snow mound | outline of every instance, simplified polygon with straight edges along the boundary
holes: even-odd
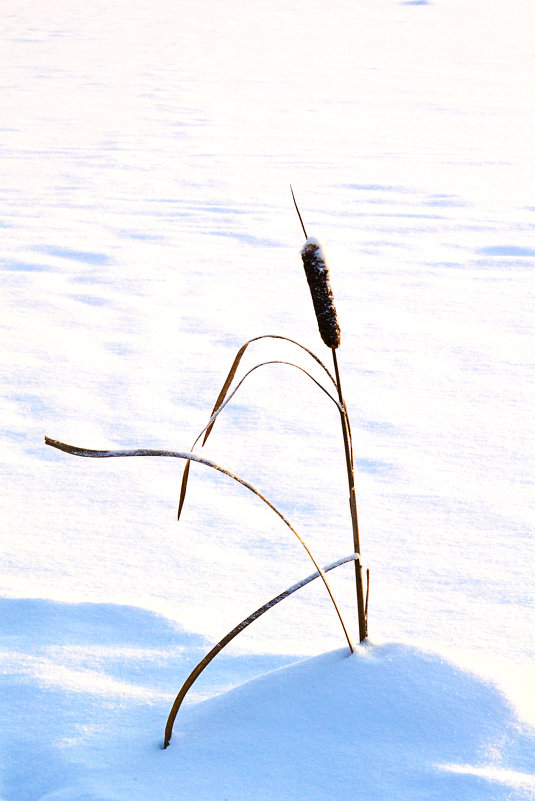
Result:
[[[398,644],[362,647],[350,658],[345,651],[332,652],[271,673],[187,711],[177,728],[169,756],[179,777],[182,797],[261,799],[353,799],[357,797],[380,801],[406,799],[503,799],[530,797],[525,792],[535,793],[533,765],[534,732],[521,732],[511,708],[497,689],[438,656]]]
[[[462,799],[495,801],[535,797],[535,732],[522,724],[503,694],[494,686],[440,656],[404,644],[365,644],[351,657],[344,649],[271,670],[276,661],[252,664],[257,657],[220,657],[197,683],[206,689],[233,683],[262,670],[270,671],[203,702],[191,703],[179,711],[170,748],[162,749],[163,730],[173,697],[193,664],[206,651],[206,643],[159,616],[131,607],[91,604],[70,605],[36,601],[11,601],[11,616],[20,623],[13,627],[4,616],[1,692],[4,718],[0,747],[4,756],[1,777],[2,801],[220,801],[279,801],[283,799],[398,801]]]

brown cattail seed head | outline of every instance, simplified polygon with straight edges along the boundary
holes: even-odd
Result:
[[[305,271],[311,294],[321,336],[325,344],[331,348],[338,348],[340,344],[340,329],[338,324],[336,310],[329,277],[329,269],[319,242],[311,237],[306,240],[301,252]]]

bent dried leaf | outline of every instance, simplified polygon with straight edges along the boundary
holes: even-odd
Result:
[[[83,457],[102,458],[148,456],[177,458],[194,461],[216,470],[228,476],[248,489],[274,511],[300,542],[320,575],[336,612],[351,652],[355,649],[350,638],[344,621],[325,573],[318,563],[305,540],[293,527],[285,515],[254,486],[249,482],[213,461],[200,456],[192,452],[182,452],[152,449],[116,450],[96,450],[70,445],[45,436],[46,444],[70,454]]]
[[[289,342],[296,345],[309,354],[320,366],[325,372],[336,388],[336,383],[335,379],[323,362],[310,349],[293,339],[280,335],[262,335],[253,338],[242,345],[237,353],[227,376],[224,382],[210,416],[211,423],[208,424],[202,444],[203,448],[214,426],[217,413],[224,402],[230,387],[233,381],[242,358],[248,346],[252,343],[265,338],[277,339]],[[177,520],[180,520],[181,513],[184,505],[189,477],[189,463],[187,463],[183,473],[178,510],[177,515]]]
[[[270,609],[292,594],[320,576],[320,572],[316,572],[298,582],[266,603],[236,626],[211,649],[192,671],[182,686],[174,702],[165,727],[164,749],[168,747],[170,743],[174,723],[178,712],[187,693],[197,679],[204,670],[223,648],[229,643],[243,630]],[[359,554],[356,553],[338,560],[322,569],[326,573],[348,562],[359,560]]]

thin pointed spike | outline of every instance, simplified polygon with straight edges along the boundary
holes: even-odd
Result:
[[[301,216],[295,197],[292,186],[290,185],[291,192],[294,204],[301,224],[304,233],[305,239],[309,239]]]
[[[180,496],[177,514],[177,520],[181,520],[180,519],[181,514],[185,500],[190,468],[190,461],[187,461],[184,470],[182,479]]]

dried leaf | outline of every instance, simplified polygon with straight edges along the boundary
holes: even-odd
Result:
[[[210,416],[212,417],[217,411],[224,401],[229,388],[233,380],[243,355],[252,340],[250,340],[243,345],[237,353],[227,377],[219,394]],[[208,438],[214,425],[215,420],[208,427],[204,437],[202,445],[204,445]]]
[[[168,747],[171,739],[173,726],[178,712],[187,693],[199,676],[220,651],[242,631],[267,611],[295,592],[320,576],[320,572],[316,572],[295,584],[269,601],[250,615],[235,627],[213,647],[197,665],[183,684],[176,698],[169,715],[165,729],[164,749]],[[333,563],[323,568],[324,574],[343,564],[352,561],[359,561],[359,554],[352,554]]]
[[[279,335],[262,335],[257,337],[253,338],[242,345],[236,355],[210,415],[210,419],[214,416],[223,404],[236,373],[242,358],[249,344],[262,339],[268,338],[277,339],[289,342],[296,345],[309,354],[322,368],[336,387],[336,381],[323,362],[310,350],[300,343],[290,338]],[[181,488],[177,517],[179,521],[185,499],[189,477],[189,462],[184,469]],[[204,446],[212,430],[215,423],[215,418],[207,427],[202,444]]]
[[[185,499],[188,480],[189,476],[190,466],[191,462],[187,461],[184,469],[181,486],[180,496],[178,509],[177,516],[177,520],[180,520],[180,517],[184,503]]]
[[[275,512],[300,542],[320,575],[333,605],[351,651],[353,651],[353,646],[339,608],[337,604],[326,576],[323,570],[319,565],[306,542],[293,527],[285,515],[254,486],[249,482],[213,461],[200,456],[192,452],[181,452],[151,449],[117,450],[95,450],[69,445],[45,436],[46,444],[70,454],[83,457],[102,458],[147,456],[158,457],[170,457],[194,461],[216,470],[228,476],[250,490]]]

